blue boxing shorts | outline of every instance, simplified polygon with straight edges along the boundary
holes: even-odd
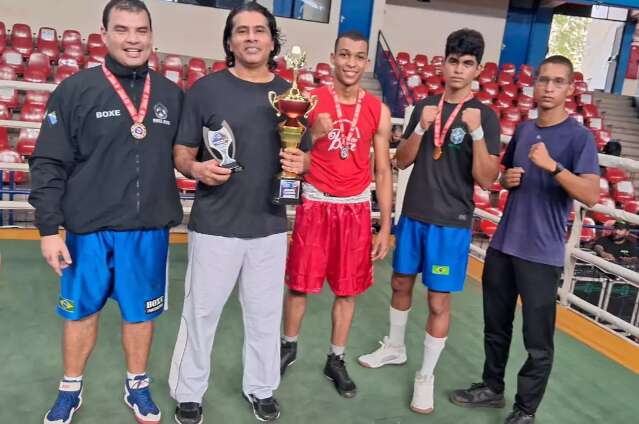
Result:
[[[393,270],[397,273],[407,275],[415,275],[422,272],[423,284],[430,290],[441,292],[455,292],[463,290],[466,275],[471,238],[471,230],[466,228],[446,227],[430,224],[415,220],[402,215],[394,231],[396,239],[396,246],[393,259]]]
[[[107,230],[84,234],[75,234],[67,231],[66,241],[73,263],[64,270],[61,279],[60,295],[56,309],[58,314],[67,320],[78,320],[100,311],[110,296],[118,303],[124,320],[131,323],[143,322],[156,318],[164,311],[167,282],[167,264],[169,232],[167,228],[156,230],[113,231]]]

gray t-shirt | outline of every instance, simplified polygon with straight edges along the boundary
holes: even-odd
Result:
[[[492,155],[499,155],[500,145],[499,135],[500,131],[498,118],[492,109],[474,98],[465,103],[448,131],[443,147],[443,153],[440,159],[434,160],[434,124],[424,134],[405,193],[402,214],[419,221],[440,226],[463,228],[469,228],[472,222],[474,206],[473,199],[473,189],[474,181],[472,173],[473,141],[466,126],[461,119],[463,110],[467,108],[478,108],[481,112],[481,122],[488,152]],[[441,96],[432,96],[417,102],[405,131],[404,138],[409,138],[419,121],[423,109],[426,105],[437,106]],[[442,117],[442,132],[447,120],[457,105],[445,102]]]
[[[281,170],[279,157],[280,139],[277,129],[279,119],[268,101],[269,90],[280,94],[290,87],[289,83],[277,76],[270,83],[254,83],[237,78],[227,69],[202,78],[195,83],[186,95],[176,143],[191,147],[199,147],[198,160],[205,161],[213,158],[203,144],[203,126],[219,125],[224,119],[230,125],[236,140],[235,159],[245,168],[241,172],[232,174],[227,182],[218,186],[208,186],[198,182],[189,224],[189,229],[200,233],[225,237],[254,238],[285,232],[287,228],[285,207],[273,205],[271,201],[273,178]]]
[[[504,253],[529,261],[559,267],[563,266],[565,249],[566,222],[572,199],[551,174],[534,165],[528,156],[533,144],[543,141],[551,157],[574,174],[600,174],[595,140],[591,132],[572,118],[568,118],[561,123],[548,127],[539,127],[533,119],[519,125],[509,144],[502,161],[505,168],[521,167],[525,170],[520,186],[510,191],[503,215],[491,242],[491,247]]]

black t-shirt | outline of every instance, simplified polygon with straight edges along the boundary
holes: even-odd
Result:
[[[636,252],[635,244],[626,238],[622,243],[618,244],[612,239],[614,238],[607,236],[609,237],[602,237],[597,240],[595,244],[602,246],[605,252],[611,254],[618,260],[623,257],[631,257],[635,256]]]
[[[481,120],[488,152],[493,155],[500,155],[500,130],[498,118],[492,109],[473,98],[465,103],[449,130],[444,141],[442,156],[437,160],[433,160],[434,142],[434,123],[428,130],[423,137],[406,190],[402,211],[403,215],[427,223],[443,226],[467,228],[471,226],[474,208],[473,195],[474,180],[472,174],[473,140],[461,118],[463,110],[467,108],[476,108],[481,110]],[[418,102],[415,106],[404,134],[405,139],[409,138],[419,121],[424,107],[432,105],[437,106],[441,96],[428,97]],[[442,119],[442,132],[448,118],[457,105],[445,102]]]
[[[255,83],[236,78],[228,69],[204,77],[197,81],[186,95],[176,143],[191,147],[199,147],[198,160],[205,161],[213,159],[203,144],[203,127],[218,124],[225,120],[231,128],[235,137],[236,146],[235,159],[245,168],[241,172],[232,174],[227,182],[218,186],[209,186],[201,183],[197,184],[196,195],[189,222],[189,229],[200,233],[226,237],[257,238],[287,231],[285,206],[276,206],[271,203],[273,177],[281,171],[279,158],[280,138],[277,130],[278,118],[268,99],[269,90],[280,94],[290,87],[289,83],[277,76],[269,83]]]

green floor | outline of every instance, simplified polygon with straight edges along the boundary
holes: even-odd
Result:
[[[282,408],[281,423],[397,424],[420,423],[501,423],[509,410],[467,410],[453,406],[446,400],[446,392],[478,380],[483,360],[481,294],[476,282],[469,282],[465,292],[454,297],[452,328],[448,343],[437,369],[435,412],[429,416],[416,415],[408,409],[414,373],[421,359],[426,304],[421,295],[411,314],[407,334],[409,361],[407,365],[373,370],[361,368],[355,361],[356,355],[370,351],[387,331],[390,265],[388,260],[376,266],[377,285],[360,298],[347,354],[349,369],[359,388],[358,396],[350,401],[340,398],[321,373],[328,346],[331,296],[327,291],[312,299],[300,342],[300,357],[288,373],[276,395]],[[0,247],[3,264],[0,283],[0,424],[18,423],[22,424],[41,423],[43,414],[54,399],[61,370],[60,336],[62,323],[53,312],[57,297],[57,280],[41,259],[38,242],[2,241]],[[558,333],[556,339],[556,362],[545,399],[538,413],[538,424],[623,423],[639,423],[639,377],[564,334]],[[103,313],[98,344],[85,375],[84,404],[73,423],[135,423],[122,400],[124,367],[119,338],[119,315],[116,305],[110,303]],[[247,403],[240,396],[242,326],[237,298],[233,296],[222,317],[213,354],[213,380],[204,402],[206,423],[256,423]],[[170,310],[159,319],[149,369],[154,379],[153,395],[165,415],[164,422],[172,422],[173,401],[168,396],[167,375],[181,307],[186,256],[186,245],[172,246],[171,267]],[[507,377],[507,400],[512,402],[517,370],[524,360],[521,336],[516,334]]]

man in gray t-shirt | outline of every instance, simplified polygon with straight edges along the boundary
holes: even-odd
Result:
[[[185,284],[185,297],[181,323],[173,356],[169,380],[171,395],[177,402],[175,420],[182,424],[202,422],[202,400],[208,386],[211,363],[211,352],[217,325],[224,306],[238,280],[245,329],[243,356],[244,373],[242,385],[243,395],[250,403],[256,417],[262,421],[273,421],[279,417],[279,405],[272,395],[280,383],[280,328],[287,243],[287,233],[285,209],[271,204],[271,183],[281,164],[284,170],[301,173],[303,166],[303,153],[298,149],[289,149],[281,154],[276,115],[268,100],[268,91],[284,92],[290,85],[270,71],[276,66],[272,58],[279,52],[280,46],[275,19],[268,10],[256,3],[249,3],[230,12],[224,32],[224,44],[229,68],[198,80],[187,94],[174,153],[176,169],[198,181],[195,199],[189,224],[189,261]],[[203,146],[203,127],[218,132],[224,121],[235,137],[235,158],[243,167],[243,171],[234,173],[219,164]]]

